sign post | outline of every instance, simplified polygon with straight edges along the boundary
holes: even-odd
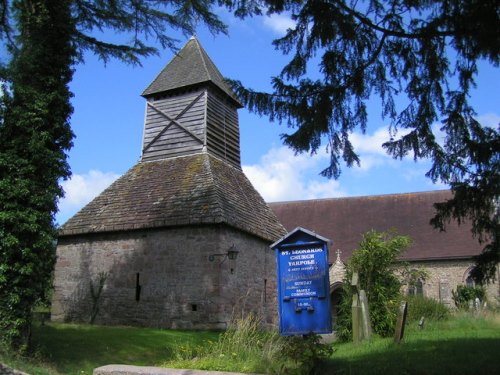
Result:
[[[328,240],[314,233],[302,228],[297,228],[271,246],[276,252],[278,295],[278,303],[281,335],[306,335],[312,333],[323,334],[332,332],[329,285],[328,258]]]

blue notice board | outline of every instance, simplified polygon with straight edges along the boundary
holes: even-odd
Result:
[[[280,335],[302,335],[312,333],[331,333],[332,329],[330,303],[328,253],[328,240],[303,228],[297,228],[270,247],[276,251],[278,298],[278,303],[280,323]]]

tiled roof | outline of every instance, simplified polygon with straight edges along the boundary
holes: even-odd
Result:
[[[446,232],[441,232],[433,228],[429,223],[434,214],[433,203],[444,201],[452,196],[449,190],[429,192],[342,198],[273,203],[268,204],[288,231],[300,226],[313,231],[331,240],[330,251],[330,260],[335,260],[335,250],[341,249],[341,257],[344,261],[349,258],[360,242],[362,234],[370,230],[385,231],[395,229],[398,234],[411,236],[413,244],[402,257],[406,260],[429,260],[438,259],[469,258],[482,252],[482,246],[472,236],[470,230],[470,224],[466,223],[459,225],[452,221],[447,227]]]
[[[286,232],[273,213],[245,176],[242,171],[205,153],[201,154],[151,162],[143,162],[137,164],[62,226],[59,235],[63,236],[79,234],[189,225],[224,223],[272,242],[283,236]]]
[[[230,97],[238,108],[243,107],[235,94],[225,81],[224,78],[196,38],[192,37],[143,92],[141,96],[148,96],[204,83],[212,83]]]

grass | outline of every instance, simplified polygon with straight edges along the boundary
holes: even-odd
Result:
[[[121,327],[109,327],[90,325],[62,324],[50,323],[42,326],[38,325],[34,327],[33,340],[35,344],[35,355],[31,360],[9,357],[0,353],[0,361],[34,375],[85,375],[92,374],[93,368],[114,363],[155,366],[165,362],[180,345],[203,346],[209,341],[216,341],[220,333],[204,331],[171,331],[147,328]]]
[[[202,348],[194,348],[188,345],[180,347],[175,350],[171,359],[163,363],[163,367],[176,368],[185,368],[205,370],[226,371],[249,373],[264,373],[275,372],[284,363],[281,359],[285,342],[277,332],[262,332],[260,328],[261,322],[254,315],[250,315],[245,318],[237,320],[233,323],[233,328],[221,334],[217,340]]]
[[[252,321],[244,321],[238,330],[222,334],[215,332],[171,331],[146,328],[110,327],[64,324],[49,324],[34,327],[34,341],[38,347],[34,359],[15,358],[0,354],[0,361],[33,375],[83,375],[92,373],[93,368],[112,363],[234,371],[279,373],[283,363],[284,341],[275,334],[262,334]],[[351,343],[334,344],[335,351],[328,363],[328,369],[321,373],[339,375],[374,374],[423,375],[446,374],[466,375],[471,374],[500,374],[500,314],[483,317],[458,316],[439,322],[427,321],[423,330],[418,329],[416,322],[407,326],[403,343],[396,346],[391,338],[374,338],[368,342],[356,345]]]
[[[418,329],[415,323],[408,326],[405,335],[404,342],[400,345],[395,345],[392,339],[374,338],[368,342],[357,345],[350,343],[335,345],[336,350],[329,365],[337,375],[352,374],[416,375],[451,374],[458,375],[479,374],[500,374],[500,361],[497,356],[500,351],[500,319],[498,315],[486,317],[473,317],[463,315],[445,321],[435,322],[428,322],[423,330]]]

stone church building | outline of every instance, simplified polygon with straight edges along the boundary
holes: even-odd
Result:
[[[451,221],[444,232],[434,229],[429,222],[435,212],[433,204],[451,198],[451,193],[447,190],[427,192],[312,200],[274,203],[268,203],[288,231],[300,225],[318,233],[332,240],[330,247],[330,276],[332,305],[334,311],[342,290],[342,283],[345,272],[345,264],[359,244],[363,234],[371,230],[383,232],[394,230],[397,234],[409,236],[413,243],[402,256],[401,260],[409,263],[410,269],[426,270],[428,277],[424,280],[419,280],[416,287],[405,287],[403,293],[418,294],[435,299],[450,307],[454,307],[452,292],[459,285],[474,285],[470,273],[474,265],[474,257],[481,253],[483,246],[471,235],[469,222],[459,225]],[[485,286],[489,304],[500,304],[499,270],[498,267],[496,281]]]
[[[177,329],[203,329],[226,328],[232,317],[249,312],[259,313],[269,325],[277,322],[276,277],[275,255],[268,246],[299,226],[330,239],[330,291],[334,314],[340,294],[345,262],[359,244],[362,234],[372,229],[382,231],[393,229],[412,238],[413,244],[402,258],[416,268],[425,268],[430,275],[413,292],[437,299],[452,306],[451,293],[458,285],[470,283],[469,273],[475,257],[482,247],[472,238],[468,226],[451,224],[446,232],[435,231],[428,223],[434,212],[432,204],[449,198],[449,191],[274,203],[266,204],[241,170],[238,113],[241,104],[196,38],[192,38],[141,94],[147,100],[141,160],[62,226],[59,233],[51,315],[54,321],[94,321],[100,324],[138,325]],[[497,282],[487,287],[490,301],[498,300],[499,288]]]
[[[146,100],[146,113],[141,160],[100,195],[64,224],[59,233],[52,308],[52,319],[56,321],[89,321],[92,317],[99,324],[129,324],[184,329],[225,328],[233,314],[254,311],[273,323],[276,315],[274,255],[268,247],[287,232],[241,170],[240,162],[238,110],[242,106],[196,38],[192,38],[144,91],[142,95]]]

